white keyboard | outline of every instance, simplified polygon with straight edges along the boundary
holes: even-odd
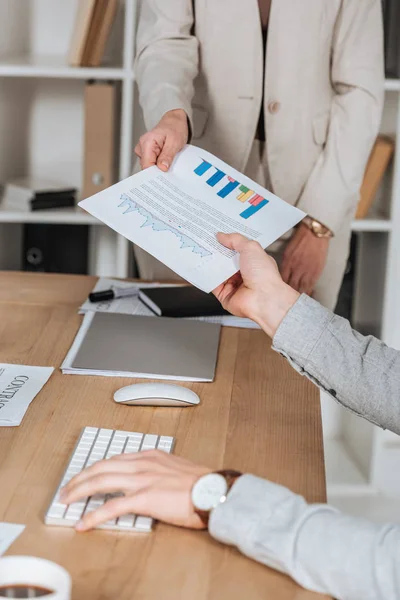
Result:
[[[158,449],[170,453],[173,447],[174,438],[167,436],[163,436],[89,427],[85,427],[82,432],[60,484],[45,516],[45,524],[72,527],[87,513],[95,510],[110,499],[120,494],[97,495],[83,499],[68,506],[59,502],[59,492],[70,480],[84,469],[103,459],[108,459],[116,455],[124,453],[133,453],[145,450]],[[128,514],[103,524],[98,528],[122,531],[151,531],[153,519],[147,517]]]

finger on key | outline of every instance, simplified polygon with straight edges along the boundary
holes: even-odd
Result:
[[[126,473],[106,473],[91,477],[70,487],[60,496],[60,500],[66,504],[73,503],[79,499],[98,494],[121,492],[125,493],[127,492],[131,493],[137,490],[142,484],[142,479],[146,479],[146,474],[136,474],[132,477],[127,477]]]
[[[87,468],[79,473],[69,481],[67,485],[62,489],[62,493],[67,492],[73,487],[94,476],[109,473],[131,473],[137,469],[127,462],[119,462],[116,457],[111,458],[111,459],[100,461]]]
[[[133,512],[133,508],[134,502],[132,497],[119,497],[115,499],[110,500],[94,511],[87,513],[82,520],[78,522],[75,528],[78,531],[86,531],[94,528],[101,524],[119,517],[126,514]]]
[[[107,493],[123,491],[127,481],[126,475],[122,474],[108,473],[101,473],[74,483],[73,480],[60,492],[60,501],[66,504],[70,504],[78,500],[97,493]]]

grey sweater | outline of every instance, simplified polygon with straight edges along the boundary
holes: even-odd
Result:
[[[326,505],[310,505],[301,497],[282,487],[251,475],[242,475],[233,486],[226,501],[214,510],[210,519],[210,532],[217,540],[237,547],[249,557],[288,574],[304,587],[317,592],[326,593],[340,600],[400,600],[400,525],[378,525],[365,520],[347,516]],[[273,340],[273,348],[284,356],[296,370],[305,375],[344,406],[359,415],[385,428],[400,434],[400,352],[391,349],[375,338],[363,336],[352,330],[348,322],[332,313],[308,297],[302,295],[282,322]]]

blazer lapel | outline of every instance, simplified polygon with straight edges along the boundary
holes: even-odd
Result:
[[[233,78],[238,80],[238,88],[243,98],[253,98],[259,95],[261,97],[262,85],[262,58],[263,52],[262,45],[261,24],[258,4],[258,0],[197,0],[197,17],[203,12],[205,24],[204,36],[212,36],[211,44],[219,54],[215,58],[219,65],[224,64],[227,78],[231,72]]]
[[[321,16],[326,5],[322,0],[272,0],[267,43],[266,74],[266,84],[271,92],[271,85],[281,87],[290,85],[292,89],[295,83],[302,85],[302,71],[308,66],[309,62],[315,60],[315,52],[318,47],[321,34]]]

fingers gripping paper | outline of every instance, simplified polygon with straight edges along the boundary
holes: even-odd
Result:
[[[176,158],[169,172],[165,173],[155,167],[142,171],[83,201],[78,205],[151,254],[185,279],[206,292],[210,292],[239,269],[238,255],[217,242],[216,232],[237,233],[258,241],[265,249],[305,217],[303,212],[291,206],[209,153],[193,146],[187,146]]]

